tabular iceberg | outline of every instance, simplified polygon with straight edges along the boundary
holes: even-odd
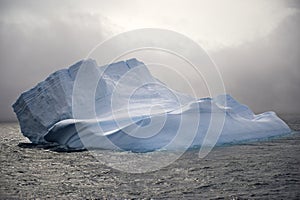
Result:
[[[173,150],[184,148],[189,148],[202,145],[214,112],[224,115],[224,122],[216,144],[221,144],[269,137],[289,133],[291,129],[273,112],[267,112],[256,115],[246,106],[239,103],[229,95],[223,95],[213,98],[205,98],[197,99],[170,89],[160,81],[153,77],[145,65],[136,59],[132,59],[115,63],[105,66],[99,67],[94,60],[88,59],[79,62],[66,69],[59,70],[33,88],[21,94],[13,106],[21,127],[21,132],[33,143],[39,144],[44,143],[57,143],[71,150],[77,149],[95,148],[144,152],[162,149]],[[83,65],[93,74],[101,74],[97,87],[93,97],[96,118],[74,115],[74,87],[77,73]],[[85,103],[84,90],[81,94],[81,104]],[[195,118],[199,118],[195,127]],[[192,139],[189,144],[187,138]],[[185,125],[181,126],[183,120]]]

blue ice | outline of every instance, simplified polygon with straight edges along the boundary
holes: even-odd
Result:
[[[229,95],[224,94],[213,98],[203,98],[197,99],[186,94],[180,93],[169,88],[163,83],[151,75],[145,64],[135,59],[114,63],[100,68],[94,60],[89,59],[78,62],[67,69],[57,71],[28,91],[22,93],[13,106],[21,128],[21,132],[33,143],[39,144],[44,143],[57,143],[71,150],[78,149],[94,148],[140,152],[160,150],[173,150],[190,148],[212,143],[221,144],[266,138],[289,133],[291,129],[273,112],[267,112],[256,115],[246,106],[241,104]],[[74,101],[74,88],[77,73],[83,66],[92,74],[101,77],[92,97],[95,115],[89,115],[84,105],[91,104],[88,90],[78,90]],[[213,116],[224,120],[217,136],[211,137],[207,135],[209,128],[214,128],[214,124],[210,127]],[[77,104],[76,113],[74,113],[74,103],[75,99]],[[83,104],[82,110],[77,106]],[[89,77],[84,81],[89,82]]]

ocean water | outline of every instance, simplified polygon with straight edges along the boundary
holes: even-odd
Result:
[[[1,164],[0,193],[0,199],[49,198],[57,198],[80,199],[84,198],[125,199],[141,198],[150,199],[267,199],[300,199],[300,132],[300,115],[282,115],[282,117],[295,132],[289,135],[257,142],[244,143],[236,145],[216,147],[206,158],[200,160],[197,150],[188,151],[179,159],[170,165],[154,172],[135,174],[127,173],[119,171],[102,164],[87,151],[70,153],[53,151],[52,147],[28,145],[28,140],[22,136],[17,123],[0,123],[0,146],[1,150],[0,159]]]

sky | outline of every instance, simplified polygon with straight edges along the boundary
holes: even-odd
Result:
[[[41,1],[35,0],[22,1],[12,0],[0,0],[0,121],[7,121],[16,120],[11,106],[21,93],[31,88],[44,79],[51,73],[59,69],[65,68],[86,57],[95,46],[115,35],[123,32],[141,28],[158,28],[171,30],[185,35],[203,47],[219,68],[225,84],[226,91],[242,103],[247,105],[257,113],[271,110],[280,113],[300,113],[300,25],[300,2],[296,0],[232,0],[222,1],[212,0],[208,1],[198,0],[165,0],[161,1],[131,0],[125,1],[119,0],[103,1],[105,0],[89,1],[45,0]]]

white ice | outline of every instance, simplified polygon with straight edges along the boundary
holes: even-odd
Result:
[[[45,80],[30,90],[23,93],[13,106],[19,121],[22,133],[34,143],[45,143],[54,142],[65,146],[71,150],[75,149],[94,148],[124,150],[139,152],[144,152],[164,149],[169,150],[184,149],[214,143],[221,144],[260,139],[285,134],[291,131],[287,125],[273,112],[267,112],[256,115],[246,106],[239,103],[229,95],[221,95],[214,98],[207,98],[197,99],[185,94],[174,91],[152,76],[145,64],[135,59],[124,61],[100,67],[92,60],[81,61],[66,69],[60,70],[52,74]],[[222,127],[219,131],[220,135],[209,136],[207,130],[218,126],[211,123],[213,118],[220,120]],[[83,83],[91,83],[92,76],[101,77],[95,91],[88,91]],[[83,68],[92,75],[84,78],[79,86],[74,82],[79,70]],[[92,108],[95,107],[95,115],[87,108]]]

